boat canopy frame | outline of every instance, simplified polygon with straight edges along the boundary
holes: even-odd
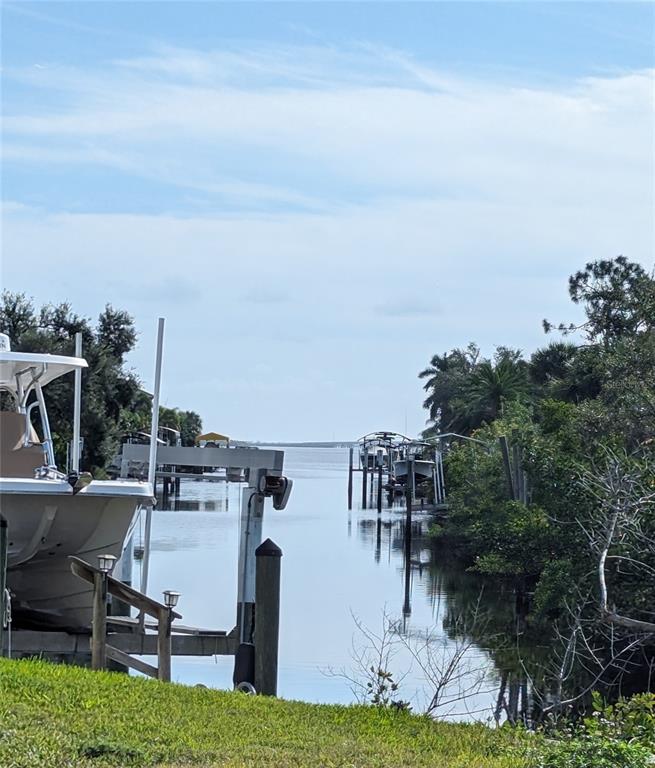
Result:
[[[0,391],[9,393],[14,399],[17,411],[24,416],[25,424],[23,439],[23,447],[33,445],[31,425],[31,413],[34,408],[38,408],[41,423],[44,466],[51,470],[57,470],[54,453],[54,446],[43,389],[46,384],[66,374],[89,366],[84,359],[57,355],[24,353],[3,351],[0,354]],[[33,391],[36,399],[28,405],[28,400]]]

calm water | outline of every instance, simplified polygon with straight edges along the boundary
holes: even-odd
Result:
[[[356,629],[354,615],[366,627],[380,634],[385,614],[393,623],[395,634],[420,644],[428,631],[433,637],[433,658],[442,663],[452,655],[456,643],[443,628],[444,619],[467,599],[461,578],[432,561],[425,535],[430,518],[414,513],[410,571],[405,570],[404,517],[401,511],[385,510],[379,522],[375,510],[346,510],[347,449],[285,449],[285,473],[295,481],[291,499],[285,511],[274,511],[267,501],[264,519],[264,538],[270,537],[283,549],[282,576],[279,696],[314,702],[350,703],[355,699],[348,682],[328,670],[354,672],[358,668],[352,657],[353,648],[362,649],[368,644]],[[169,587],[182,593],[178,609],[185,624],[230,630],[235,622],[240,486],[183,480],[176,508],[155,511],[149,592],[154,596]],[[450,717],[486,717],[495,701],[497,679],[492,661],[483,649],[475,645],[467,654],[463,678],[451,686],[453,697],[461,686],[472,686],[483,669],[488,677],[474,696],[443,709]],[[232,657],[180,658],[173,659],[173,679],[188,684],[202,683],[211,687],[231,688]],[[390,665],[399,678],[404,673],[400,694],[420,710],[431,693],[421,669],[407,649],[400,649]],[[140,563],[135,561],[135,580],[138,584]]]

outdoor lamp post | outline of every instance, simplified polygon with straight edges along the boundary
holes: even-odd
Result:
[[[180,594],[179,592],[170,590],[166,590],[163,592],[164,598],[164,604],[171,610],[176,607],[179,600]]]
[[[97,670],[106,668],[106,631],[107,609],[107,578],[112,571],[117,559],[113,554],[100,554],[98,558],[98,572],[94,576],[93,623],[92,648],[92,669]]]
[[[171,590],[165,590],[163,594],[166,611],[160,610],[158,625],[158,657],[159,661],[158,672],[159,679],[165,681],[170,681],[171,675],[171,657],[172,651],[171,628],[173,617],[173,610],[177,604],[180,596],[179,592]]]
[[[116,556],[109,554],[103,554],[98,556],[98,568],[103,574],[108,575],[112,572],[115,565],[117,559]]]

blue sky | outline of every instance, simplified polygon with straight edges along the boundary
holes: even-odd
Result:
[[[544,342],[540,319],[568,320],[574,314],[566,299],[566,277],[588,260],[623,254],[650,267],[654,256],[653,192],[655,4],[620,3],[15,3],[2,4],[3,178],[2,285],[32,295],[38,302],[70,300],[79,312],[94,316],[108,301],[133,313],[142,336],[131,362],[149,384],[157,315],[168,320],[164,398],[168,404],[200,410],[207,426],[239,437],[293,439],[352,437],[379,427],[418,432],[424,423],[417,374],[433,354],[476,339],[487,353],[501,343],[530,351]]]

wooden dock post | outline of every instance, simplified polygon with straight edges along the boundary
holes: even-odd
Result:
[[[352,445],[349,449],[349,459],[348,482],[348,511],[352,510],[353,481],[353,456],[354,450]]]
[[[383,469],[381,461],[378,466],[377,491],[377,510],[378,516],[382,511],[382,501]]]
[[[106,668],[106,644],[107,622],[107,575],[103,572],[96,570],[93,575],[94,581],[92,628],[92,638],[91,642],[92,658],[92,670],[101,670]]]
[[[282,551],[271,539],[267,539],[256,549],[256,587],[254,640],[255,668],[255,688],[259,694],[277,696],[280,597],[280,580]]]
[[[367,509],[367,488],[368,466],[368,451],[366,448],[363,453],[362,460],[362,509]]]
[[[409,459],[407,463],[408,467],[408,472],[407,479],[408,485],[410,492],[410,505],[409,507],[411,516],[411,510],[416,497],[416,485],[414,465],[414,459]]]
[[[172,611],[169,607],[164,609],[160,609],[158,618],[157,641],[158,669],[158,680],[165,682],[170,682],[171,676],[171,666],[172,644],[171,633]]]
[[[4,622],[6,610],[6,575],[8,555],[8,527],[6,519],[0,515],[0,655],[2,652],[4,637]]]
[[[93,585],[93,619],[91,643],[92,659],[92,669],[97,670],[105,669],[108,659],[122,666],[133,668],[142,673],[166,682],[170,681],[171,675],[172,638],[171,627],[173,620],[182,616],[172,609],[177,600],[163,604],[134,589],[106,572],[92,566],[79,558],[71,556],[71,568],[74,575]],[[137,620],[131,621],[129,617],[111,617],[111,624],[130,627],[130,632],[113,633],[108,639],[120,638],[133,641],[122,649],[108,643],[107,630],[108,621],[106,611],[108,594],[114,598],[138,609],[142,615],[147,614],[157,620],[157,637],[146,634],[142,629],[134,634],[139,625]],[[132,654],[147,653],[142,646],[150,640],[148,655],[158,654],[158,667],[153,666],[136,658]],[[173,592],[164,592],[165,598],[180,595]]]
[[[376,563],[379,563],[381,558],[381,536],[382,524],[381,517],[378,517],[376,523],[376,540],[375,555],[374,555]]]
[[[404,618],[408,618],[411,613],[410,592],[411,570],[412,521],[412,509],[414,496],[413,489],[413,480],[414,464],[413,460],[407,460],[407,475],[405,491],[406,501],[406,513],[404,537],[404,561],[405,569],[404,576],[405,586],[404,593],[403,614]]]

